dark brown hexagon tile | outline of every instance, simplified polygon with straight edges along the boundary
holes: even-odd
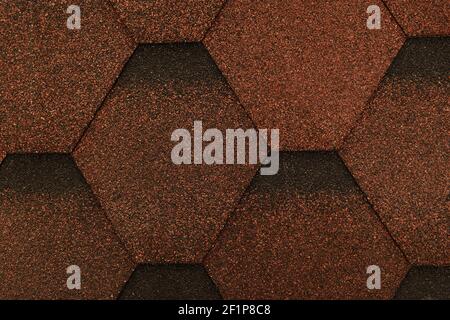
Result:
[[[81,10],[81,30],[69,30],[65,24],[70,15],[65,12],[72,2],[63,0],[41,1],[18,0],[16,1],[0,1],[0,80],[0,103],[2,110],[0,117],[0,147],[8,152],[67,152],[71,151],[120,72],[123,65],[132,52],[134,45],[122,30],[122,26],[116,21],[113,10],[104,0],[81,0],[77,2]]]
[[[449,152],[448,137],[450,118],[448,95],[450,89],[449,74],[450,38],[410,39],[399,54],[369,107],[348,139],[341,153],[350,170],[366,193],[383,220],[410,260],[416,264],[450,264],[449,221],[449,209],[446,200],[449,193]]]
[[[139,265],[136,269],[121,293],[119,299],[124,300],[216,300],[221,299],[220,293],[202,265]]]
[[[43,154],[39,155],[9,155],[0,166],[0,260],[0,299],[110,299],[116,297],[132,272],[134,265],[128,254],[115,234],[106,216],[70,156],[54,154]],[[69,290],[66,285],[69,275],[65,272],[70,265],[78,265],[81,270],[81,290]]]
[[[119,13],[121,17],[138,42],[143,43],[160,43],[192,41],[200,41],[213,22],[214,19],[224,4],[225,0],[155,0],[151,1],[145,0],[110,0]]]
[[[386,5],[388,6],[394,16],[409,36],[450,36],[450,2],[447,0],[430,0],[426,1],[416,0],[385,0]]]
[[[401,300],[450,300],[450,267],[419,266],[421,267],[413,267],[406,276],[396,294],[396,299]]]
[[[336,153],[320,152],[281,153],[280,173],[275,176],[259,176],[254,179],[249,191],[205,260],[206,267],[225,299],[368,299],[391,298],[407,271],[408,264],[382,224]],[[381,289],[372,291],[367,288],[367,266],[378,265],[381,269],[382,284]]]
[[[176,165],[172,163],[171,152],[176,143],[170,141],[173,130],[184,128],[191,131],[195,120],[203,121],[203,128],[217,128],[222,131],[228,128],[252,128],[252,123],[204,47],[200,44],[177,44],[173,45],[143,45],[137,49],[87,134],[75,152],[76,161],[109,215],[119,234],[133,251],[137,262],[158,263],[195,263],[201,260],[221,229],[227,217],[256,172],[255,165]]]
[[[243,104],[250,112],[258,128],[280,128],[282,150],[313,150],[332,149],[339,146],[363,108],[404,41],[404,35],[381,1],[364,0],[340,1],[265,1],[238,0],[227,2],[204,42]],[[366,25],[368,7],[373,4],[380,6],[382,13],[382,30],[369,30]]]

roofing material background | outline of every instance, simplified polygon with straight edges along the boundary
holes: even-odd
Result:
[[[6,274],[6,285],[0,288],[0,298],[115,298],[122,288],[122,298],[217,298],[220,289],[225,297],[308,299],[392,298],[398,286],[396,298],[450,299],[449,254],[448,126],[449,60],[448,2],[434,1],[259,1],[238,0],[224,1],[115,1],[81,0],[82,30],[66,30],[68,1],[0,1],[0,145],[0,161],[9,152],[0,169],[0,272]],[[281,128],[281,142],[284,150],[338,150],[351,172],[334,152],[303,152],[283,154],[279,176],[259,177],[255,166],[175,166],[170,160],[170,133],[177,128],[191,128],[194,120],[202,120],[207,128],[260,127]],[[82,265],[83,291],[67,291],[65,268],[75,260]],[[382,290],[368,291],[366,267],[378,263],[382,268]],[[366,30],[367,6],[376,4],[382,8],[382,30]],[[74,156],[84,172],[80,173],[69,155],[37,154],[45,152],[71,152],[78,143]],[[118,80],[117,76],[137,45],[132,40],[154,44],[138,47]],[[219,287],[215,289],[202,266],[178,263],[204,263]],[[406,36],[426,35],[440,38],[408,40],[399,53]],[[125,285],[135,265],[131,260],[165,265],[140,265]],[[204,41],[205,47],[200,43],[155,44],[171,42]],[[410,263],[416,264],[403,282]],[[435,264],[441,267],[416,267],[420,264]]]

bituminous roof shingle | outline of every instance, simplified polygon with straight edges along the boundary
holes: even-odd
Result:
[[[402,300],[450,300],[450,267],[422,266],[418,266],[411,268],[406,277],[403,281],[396,294],[395,299]]]
[[[143,0],[110,0],[119,13],[120,16],[137,41],[141,43],[153,43],[186,42],[199,41],[203,38],[205,33],[210,27],[214,19],[224,4],[225,0],[155,0],[151,1]]]
[[[408,269],[408,264],[345,167],[336,153],[313,152],[281,153],[280,172],[275,176],[258,176],[252,182],[251,188],[229,220],[217,242],[205,259],[205,266],[225,299],[370,299],[391,298]],[[381,268],[382,290],[368,290],[366,284],[368,276],[366,268],[374,264]]]
[[[450,119],[448,95],[450,88],[448,73],[450,69],[450,38],[420,38],[408,40],[391,67],[369,107],[346,142],[341,154],[353,175],[366,193],[383,220],[412,263],[433,265],[450,263],[449,220],[450,216],[447,201],[449,190],[449,153],[448,136]]]
[[[120,235],[134,254],[138,262],[155,263],[196,263],[200,262],[221,229],[226,219],[257,170],[256,165],[175,165],[171,159],[171,150],[177,144],[170,140],[173,130],[185,128],[191,131],[195,120],[202,120],[204,128],[217,128],[222,131],[228,128],[253,128],[252,123],[205,49],[201,44],[177,44],[173,45],[142,45],[137,49],[88,132],[75,152],[75,159],[104,207]]]
[[[134,272],[121,293],[119,299],[124,300],[217,300],[221,299],[220,293],[205,270],[203,266],[199,265],[139,265]]]
[[[409,36],[450,36],[450,2],[447,0],[434,0],[422,1],[418,0],[414,1],[408,0],[385,0],[386,5],[388,6],[394,16]]]
[[[2,110],[0,114],[0,148],[9,153],[40,152],[70,152],[80,137],[118,75],[123,65],[133,51],[134,45],[131,39],[127,37],[121,25],[117,21],[112,9],[105,0],[81,0],[77,2],[81,10],[81,30],[67,30],[66,21],[70,15],[65,12],[71,3],[62,0],[48,1],[35,1],[17,0],[17,1],[0,1],[0,102]]]
[[[1,278],[0,299],[111,299],[117,296],[134,268],[133,262],[112,229],[111,225],[70,156],[58,154],[23,154],[8,156],[0,166],[0,247],[1,257],[0,270]],[[65,270],[72,265],[78,265],[81,270],[81,290],[69,290],[66,285],[69,275]]]
[[[284,150],[328,150],[337,148],[356,120],[404,41],[404,35],[381,1],[354,0],[350,1],[265,1],[238,0],[227,2],[204,41],[206,46],[244,105],[249,111],[257,126],[263,128],[279,128],[282,137],[280,146]],[[369,30],[366,25],[368,7],[375,4],[381,7],[382,15],[382,30]]]

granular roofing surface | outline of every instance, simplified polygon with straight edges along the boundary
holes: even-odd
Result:
[[[449,193],[449,150],[448,137],[450,118],[449,100],[450,84],[448,80],[450,65],[450,38],[410,39],[402,49],[365,113],[346,143],[341,153],[349,168],[375,208],[412,263],[424,264],[450,264],[449,215],[447,197]]]
[[[216,23],[206,37],[205,44],[244,105],[250,112],[257,126],[261,128],[280,128],[282,137],[281,146],[282,150],[320,150],[337,148],[352,126],[404,41],[404,35],[381,2],[361,0],[355,1],[264,1],[240,0],[227,2]],[[366,9],[371,4],[380,5],[384,17],[382,30],[369,30],[366,26]]]
[[[137,41],[141,43],[164,43],[173,42],[196,41],[202,40],[206,32],[211,26],[214,19],[224,4],[226,0],[151,0],[109,0],[119,13],[119,15]]]
[[[386,4],[407,34],[410,36],[446,36],[450,35],[450,2],[447,0],[429,0],[425,1],[417,0],[385,0]]]
[[[210,274],[219,287],[225,299],[359,299],[392,298],[409,265],[382,224],[336,153],[282,153],[280,173],[273,177],[258,177],[253,180],[251,187],[227,225],[217,243],[207,257],[205,263]],[[383,270],[383,290],[371,291],[366,288],[366,267],[375,264]]]
[[[160,263],[187,263],[200,262],[223,226],[227,217],[234,207],[241,194],[257,171],[255,166],[195,165],[180,166],[173,163],[170,156],[174,143],[169,139],[176,128],[185,128],[191,131],[195,120],[202,120],[204,128],[251,128],[253,124],[222,76],[206,50],[201,44],[179,44],[174,45],[142,45],[137,49],[86,135],[75,152],[76,161],[103,205],[117,230],[139,262]]]
[[[0,0],[0,299],[309,299],[450,299],[450,229],[449,148],[450,38],[448,1],[358,0],[345,1],[157,0],[80,0],[81,29],[69,30],[66,25],[70,1]],[[185,129],[192,135],[195,121],[202,121],[202,129],[280,129],[280,171],[272,176],[260,175],[259,164],[175,164],[172,160],[174,130]],[[381,29],[368,30],[366,21],[376,11],[366,11],[371,4],[381,9]],[[368,289],[372,267],[380,267],[381,289]],[[70,289],[71,273],[75,265],[81,270],[81,289]]]
[[[0,247],[1,256],[0,271],[2,278],[0,293],[0,299],[108,299],[115,298],[133,270],[134,265],[127,252],[115,234],[103,211],[70,156],[54,154],[42,154],[38,155],[9,155],[0,166]],[[66,270],[71,265],[79,266],[82,271],[82,290],[69,290],[64,286],[68,277]]]
[[[70,152],[73,148],[118,75],[123,65],[133,51],[134,45],[115,18],[111,7],[104,0],[83,0],[77,1],[83,9],[82,29],[78,30],[68,30],[66,26],[67,15],[65,14],[68,4],[65,0],[43,1],[14,0],[16,1],[0,1],[0,41],[1,45],[0,60],[0,99],[2,110],[0,117],[0,148],[9,152]]]
[[[450,267],[419,266],[421,267],[415,267],[411,269],[402,283],[396,294],[395,299],[404,300],[449,300],[450,276]]]
[[[136,269],[121,293],[119,299],[126,300],[140,300],[144,299],[159,300],[214,300],[221,299],[220,293],[212,281],[202,265],[139,265]]]

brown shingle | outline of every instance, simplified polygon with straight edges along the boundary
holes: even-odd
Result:
[[[9,155],[0,166],[0,247],[1,257],[0,270],[1,278],[0,299],[110,299],[116,297],[133,269],[134,265],[113,230],[103,211],[99,206],[91,191],[69,155],[44,154],[42,155]],[[68,275],[65,270],[72,265],[81,267],[81,290],[69,290],[66,285]]]
[[[380,1],[355,0],[349,1],[266,1],[236,0],[227,3],[205,39],[206,46],[244,105],[250,112],[257,126],[264,128],[280,128],[282,137],[281,146],[284,150],[306,150],[333,149],[340,144],[360,113],[404,41],[404,35]],[[382,30],[368,30],[366,23],[368,6],[378,4],[382,10]]]
[[[212,281],[202,265],[139,265],[135,270],[120,295],[119,299],[126,300],[216,300],[221,299],[220,293]]]
[[[347,142],[341,153],[350,170],[364,190],[385,223],[412,262],[419,264],[450,264],[449,221],[449,213],[446,201],[449,191],[449,153],[448,136],[450,119],[448,95],[450,91],[450,84],[448,80],[450,45],[449,39],[426,38],[409,40],[399,54],[371,104]]]
[[[76,161],[107,211],[119,234],[126,242],[139,262],[160,263],[195,263],[201,260],[222,227],[225,220],[256,171],[255,166],[241,165],[176,165],[172,163],[171,152],[176,143],[170,141],[173,130],[181,128],[192,130],[194,120],[202,120],[204,128],[217,128],[222,131],[228,128],[252,128],[252,123],[205,49],[201,44],[180,44],[176,45],[143,45],[137,49],[87,134],[75,152]]]
[[[421,267],[413,267],[408,273],[397,292],[395,298],[399,300],[450,300],[450,267],[419,266]]]
[[[200,41],[218,13],[223,5],[224,0],[154,0],[150,1],[146,0],[110,0],[119,13],[121,17],[138,42],[143,43],[159,43],[193,41]]]
[[[99,106],[133,49],[132,41],[122,32],[120,24],[116,22],[113,10],[104,0],[81,0],[77,2],[81,9],[81,30],[67,30],[66,21],[69,16],[66,11],[70,3],[62,0],[50,1],[36,1],[18,0],[16,1],[0,1],[0,44],[0,102],[2,109],[0,116],[0,148],[10,152],[70,152]]]
[[[206,259],[206,267],[225,299],[364,299],[391,298],[407,270],[408,265],[399,249],[395,245],[338,156],[333,153],[282,153],[280,172],[275,176],[255,178],[249,192],[225,228],[218,241]],[[366,284],[368,276],[366,272],[369,265],[378,265],[382,271],[382,290],[368,291]]]
[[[450,36],[450,2],[447,0],[429,0],[425,1],[417,0],[413,1],[409,0],[385,0],[386,5],[388,6],[394,16],[409,36]]]

